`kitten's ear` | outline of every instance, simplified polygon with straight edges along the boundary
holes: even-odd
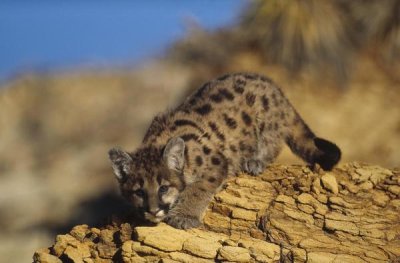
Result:
[[[163,155],[163,159],[169,169],[176,171],[182,171],[184,166],[184,159],[185,143],[183,139],[179,137],[177,137],[169,140],[164,150]]]
[[[108,153],[110,159],[112,163],[112,167],[114,171],[114,173],[119,182],[126,180],[127,175],[131,174],[132,170],[131,166],[133,162],[133,161],[130,155],[126,152],[118,148],[112,148]]]

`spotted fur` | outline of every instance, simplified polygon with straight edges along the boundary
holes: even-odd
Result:
[[[315,136],[277,86],[268,78],[255,74],[238,73],[227,75],[206,83],[174,110],[156,116],[150,126],[141,145],[136,151],[129,153],[117,148],[111,149],[109,154],[115,174],[120,184],[121,191],[124,197],[131,201],[134,206],[141,210],[148,220],[154,222],[164,221],[177,228],[190,228],[200,225],[202,214],[214,195],[227,177],[236,175],[242,171],[255,175],[261,173],[269,163],[273,162],[281,150],[282,145],[285,141],[293,152],[311,165],[318,164],[324,169],[329,170],[339,161],[341,153],[339,148],[333,143]]]

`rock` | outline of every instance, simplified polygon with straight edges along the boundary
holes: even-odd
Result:
[[[189,237],[189,236],[185,231],[176,229],[172,227],[165,224],[161,224],[155,227],[135,227],[135,232],[139,241],[141,241],[145,244],[158,249],[165,251],[177,251],[182,250],[183,244]]]
[[[313,180],[312,188],[313,192],[318,195],[321,193],[322,189],[321,182],[320,178],[315,178],[314,182]]]
[[[68,245],[71,245],[76,247],[79,242],[71,235],[67,234],[68,235],[58,235],[56,238],[56,243],[53,247],[53,250],[56,256],[60,257],[64,252]]]
[[[239,208],[237,208],[232,210],[232,217],[238,219],[242,219],[250,221],[255,221],[257,217],[257,213],[256,212],[243,209]]]
[[[219,250],[218,259],[223,260],[234,262],[249,262],[251,259],[250,253],[247,249],[239,247],[228,246],[224,246]]]
[[[307,260],[307,254],[305,250],[304,249],[294,248],[296,249],[292,249],[293,258],[293,262],[306,262]]]
[[[205,214],[203,227],[187,230],[179,230],[162,223],[155,226],[140,226],[133,217],[125,221],[121,219],[99,228],[91,228],[85,225],[75,226],[70,233],[57,236],[55,244],[51,248],[37,251],[34,255],[34,262],[45,262],[58,263],[64,260],[71,262],[99,263],[115,261],[120,262],[208,262],[222,261],[231,262],[273,262],[289,260],[297,262],[395,262],[400,256],[400,202],[398,195],[400,184],[400,174],[389,171],[379,167],[359,164],[351,164],[324,174],[314,173],[301,166],[292,166],[272,165],[262,174],[257,177],[242,175],[228,182],[222,191],[215,197]],[[321,182],[324,187],[315,192],[314,182]],[[336,191],[335,186],[339,189],[336,179],[346,191]],[[372,185],[372,189],[362,190],[364,184]],[[386,175],[383,180],[382,174]]]
[[[100,238],[103,243],[108,244],[112,244],[114,239],[114,235],[116,231],[114,230],[108,229],[104,229],[100,231]]]
[[[374,186],[372,182],[370,181],[366,181],[362,183],[359,186],[360,189],[365,190],[369,190],[373,189]]]
[[[192,256],[188,254],[179,252],[173,252],[169,254],[170,258],[176,262],[180,262],[189,263],[194,262],[203,263],[207,263],[214,262],[214,260],[206,259]]]
[[[84,241],[83,240],[88,232],[88,226],[86,225],[80,225],[73,227],[73,228],[70,233],[71,235],[80,241]]]
[[[321,181],[324,187],[325,188],[331,192],[335,194],[336,194],[339,192],[338,188],[338,184],[336,179],[334,175],[331,173],[326,173],[321,177]]]
[[[388,191],[398,196],[400,196],[400,186],[394,185],[392,185],[388,187]]]
[[[81,254],[79,250],[70,246],[69,246],[65,249],[64,254],[69,260],[70,260],[75,263],[83,263],[83,259]]]
[[[34,262],[51,263],[62,263],[62,261],[56,256],[49,254],[49,252],[36,252],[33,257]]]
[[[353,256],[349,255],[345,255],[323,252],[312,252],[308,254],[308,263],[319,263],[323,262],[338,263],[348,262],[355,263],[365,263],[365,261],[358,257]]]
[[[336,196],[332,196],[330,198],[329,196],[329,201],[332,205],[333,204],[343,207],[348,208],[354,208],[357,206],[355,205],[345,201],[342,197]]]
[[[304,213],[300,211],[289,209],[285,209],[284,212],[287,215],[292,218],[296,220],[310,224],[313,224],[314,222],[314,218],[310,215]]]
[[[359,168],[355,170],[356,173],[360,175],[356,181],[359,182],[363,182],[368,181],[372,174],[372,171],[369,169],[363,168]]]
[[[251,256],[255,258],[259,257],[260,258],[267,258],[270,260],[278,260],[280,256],[280,248],[278,245],[265,242],[261,241],[262,240],[253,239],[247,240],[249,239],[244,239],[239,241],[238,246],[246,248],[250,251]]]
[[[281,202],[293,205],[295,205],[295,199],[289,196],[282,195],[278,195],[275,200],[278,202]]]
[[[327,219],[325,221],[325,225],[326,229],[334,231],[338,230],[346,232],[354,235],[358,235],[359,234],[359,230],[357,226],[354,223],[345,221],[339,221]]]
[[[185,241],[185,242],[183,246],[183,250],[188,251],[190,254],[201,257],[206,258],[212,259],[216,257],[218,249],[222,246],[219,242],[207,240],[208,239],[197,237],[192,237]]]

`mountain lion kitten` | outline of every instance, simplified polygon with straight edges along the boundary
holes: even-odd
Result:
[[[324,170],[331,170],[340,159],[341,151],[335,144],[316,136],[304,122],[279,88],[269,79],[261,75],[240,73],[227,75],[206,83],[174,110],[163,113],[154,118],[144,138],[141,146],[134,152],[126,152],[116,147],[109,151],[109,156],[123,196],[142,212],[147,220],[157,223],[163,221],[177,228],[185,229],[200,226],[203,213],[213,196],[228,177],[236,175],[243,171],[255,175],[260,174],[278,155],[285,141],[291,150],[309,164],[319,164]]]

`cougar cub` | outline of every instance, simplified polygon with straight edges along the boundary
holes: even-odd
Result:
[[[255,74],[238,73],[224,76],[206,83],[174,110],[166,112],[155,117],[150,126],[140,147],[134,152],[126,152],[115,147],[109,151],[109,156],[123,196],[142,212],[147,220],[154,222],[164,221],[175,227],[184,229],[199,226],[203,213],[213,196],[227,177],[236,175],[242,171],[255,175],[261,173],[279,154],[283,142],[287,143],[291,150],[309,164],[319,164],[324,170],[330,170],[340,159],[341,151],[335,144],[316,136],[304,122],[278,87],[268,78]]]

